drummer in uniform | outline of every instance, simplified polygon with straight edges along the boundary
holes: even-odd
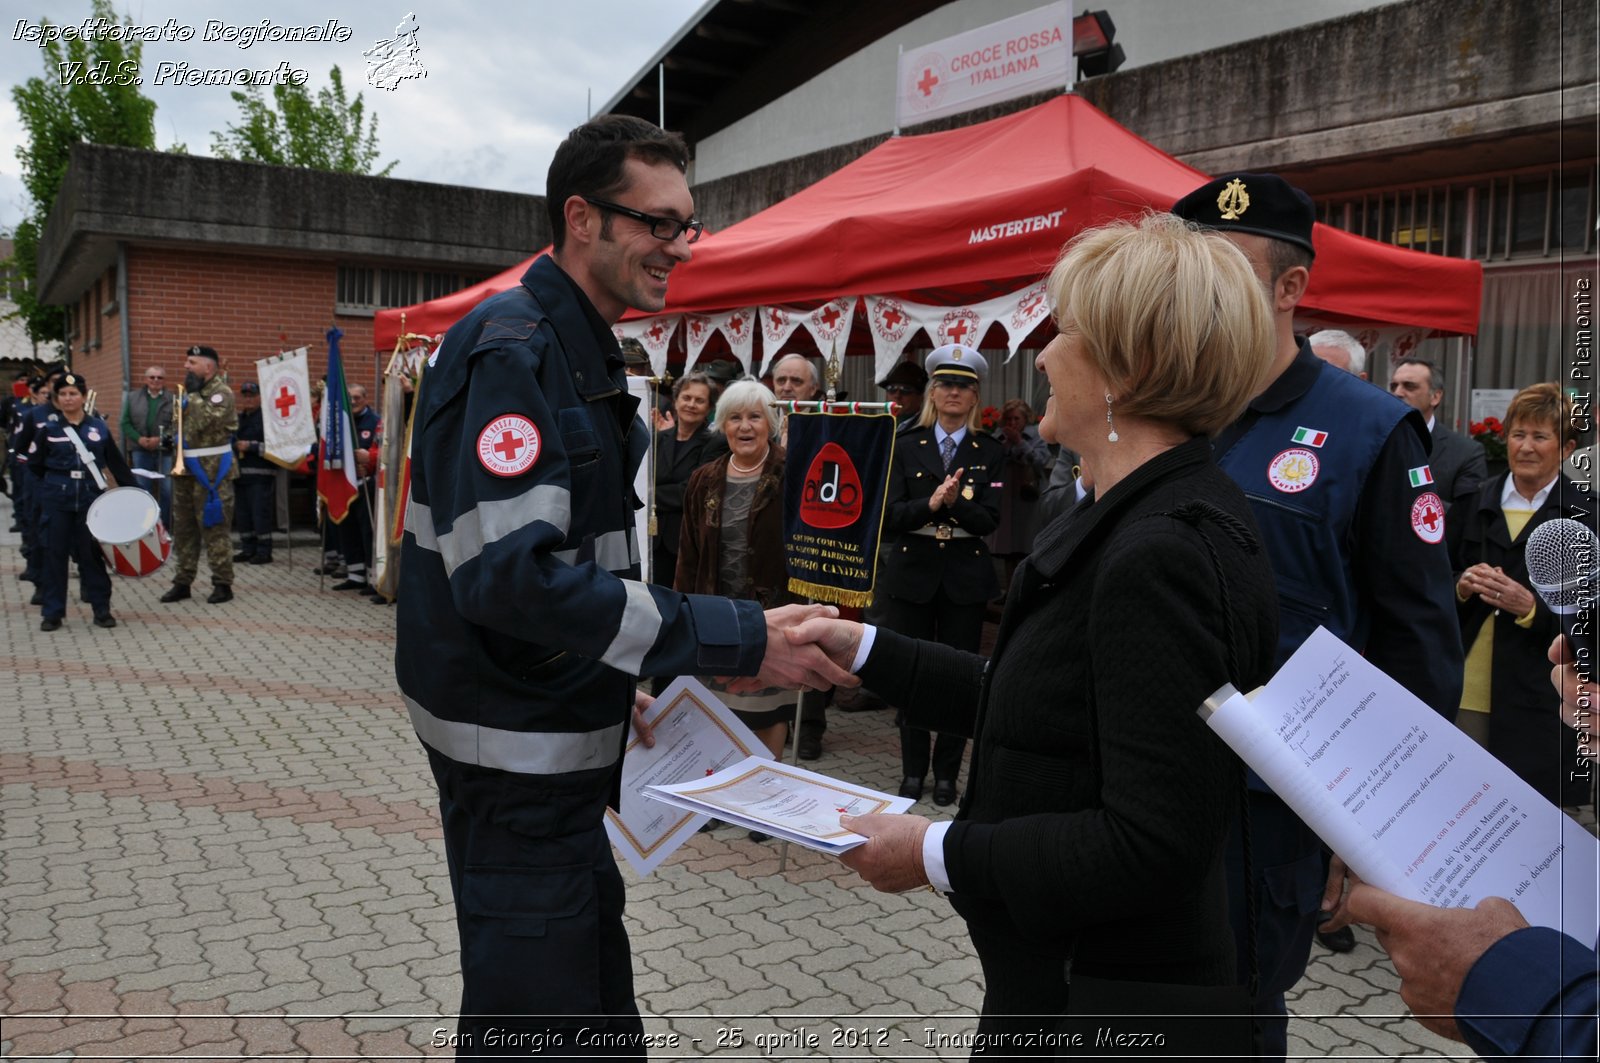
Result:
[[[232,390],[219,373],[217,352],[209,347],[196,345],[186,350],[184,394],[179,400],[182,405],[184,468],[174,469],[172,533],[179,566],[172,587],[158,599],[167,604],[191,597],[190,586],[198,572],[200,547],[204,542],[213,588],[206,602],[216,604],[232,600],[233,566],[231,536],[235,480],[238,475],[231,439],[239,424]]]
[[[116,482],[108,468],[108,454],[115,449],[107,422],[85,410],[86,387],[81,376],[69,372],[58,378],[54,388],[55,411],[39,424],[27,451],[27,467],[35,478],[32,486],[38,510],[42,631],[55,631],[62,626],[66,604],[69,555],[77,561],[83,598],[91,605],[96,627],[113,628],[117,623],[110,610],[111,584],[103,555],[88,530],[87,512],[94,499]]]

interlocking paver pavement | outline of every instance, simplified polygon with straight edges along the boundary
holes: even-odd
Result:
[[[0,536],[0,675],[11,694],[0,700],[0,1050],[12,1059],[439,1058],[459,991],[453,923],[431,778],[394,687],[391,664],[393,613],[357,596],[318,590],[311,549],[279,550],[273,566],[238,566],[233,602],[158,604],[165,573],[145,581],[115,580],[116,630],[91,628],[89,608],[73,600],[62,631],[40,633],[13,536]],[[956,1039],[974,1027],[983,981],[961,923],[940,896],[874,894],[836,862],[808,851],[754,843],[726,826],[695,837],[648,880],[626,872],[637,987],[649,1031],[680,1041],[652,1058],[966,1058]],[[1297,1058],[1473,1058],[1404,1017],[1394,973],[1367,933],[1348,957],[1319,952],[1292,1000],[1291,1047]],[[898,781],[897,738],[888,712],[832,713],[821,770],[891,791]]]

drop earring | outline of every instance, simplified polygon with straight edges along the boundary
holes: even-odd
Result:
[[[1105,392],[1106,410],[1106,419],[1109,431],[1107,437],[1108,442],[1115,444],[1119,440],[1119,436],[1114,426],[1112,412],[1112,397],[1109,392]]]

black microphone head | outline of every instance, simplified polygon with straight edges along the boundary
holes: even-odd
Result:
[[[1592,599],[1596,592],[1597,557],[1595,532],[1591,527],[1571,518],[1557,518],[1539,525],[1530,533],[1525,550],[1526,564],[1532,586],[1553,610],[1578,605],[1582,599]]]

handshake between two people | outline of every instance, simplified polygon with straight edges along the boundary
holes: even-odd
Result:
[[[767,638],[765,652],[758,675],[726,680],[732,693],[747,693],[769,688],[826,690],[831,687],[854,688],[861,682],[850,670],[860,643],[862,626],[857,622],[840,619],[837,607],[821,604],[793,604],[765,611]]]

